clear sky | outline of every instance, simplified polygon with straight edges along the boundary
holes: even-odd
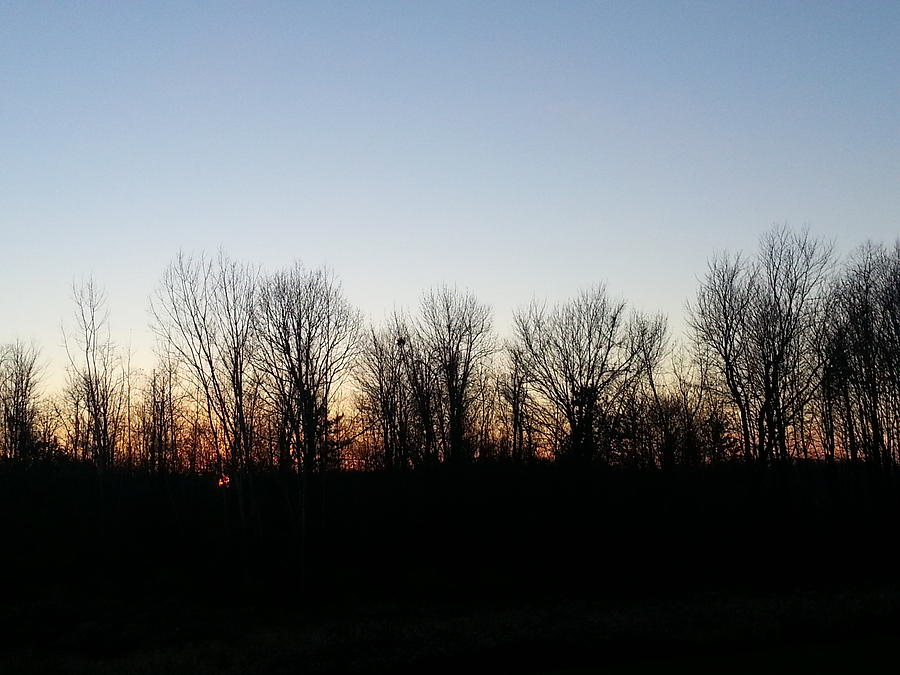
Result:
[[[114,339],[132,342],[142,366],[149,357],[148,300],[165,266],[178,250],[225,250],[272,268],[299,258],[309,266],[329,265],[341,276],[348,297],[376,321],[396,307],[414,305],[422,289],[442,281],[472,289],[495,309],[497,327],[506,329],[512,309],[535,296],[559,300],[599,281],[643,309],[666,311],[675,329],[713,250],[752,248],[759,234],[774,223],[807,226],[845,250],[867,238],[890,241],[900,234],[900,2],[462,2],[435,3],[11,2],[0,1],[0,341],[33,337],[55,370],[63,367],[60,322],[71,324],[71,282],[90,273],[108,290]]]

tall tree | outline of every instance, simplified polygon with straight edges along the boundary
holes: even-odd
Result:
[[[524,355],[521,348],[512,344],[507,344],[505,349],[506,363],[499,377],[498,385],[502,408],[500,417],[501,423],[505,428],[506,442],[510,458],[516,461],[529,461],[535,459],[537,448],[535,437],[535,422],[533,408],[535,404],[529,390],[529,384]]]
[[[221,252],[212,260],[204,256],[193,257],[180,253],[166,270],[151,307],[155,318],[154,329],[163,342],[163,348],[171,351],[200,393],[215,447],[221,458],[221,471],[238,476],[245,473],[251,468],[254,439],[254,417],[258,397],[257,378],[253,368],[255,343],[255,318],[259,273],[255,267],[236,262]]]
[[[476,394],[476,375],[496,350],[490,309],[477,301],[473,294],[442,286],[427,291],[422,298],[415,337],[440,386],[447,432],[445,459],[452,462],[464,462],[473,459],[473,448],[467,437],[470,407]]]
[[[374,431],[382,453],[382,464],[387,470],[412,468],[417,462],[418,439],[415,433],[415,410],[411,388],[408,381],[404,360],[405,337],[408,333],[400,317],[395,316],[390,325],[379,330],[371,328],[365,337],[360,357],[357,382],[360,394],[358,405]]]
[[[880,245],[868,244],[855,251],[832,290],[822,346],[825,364],[822,376],[822,413],[824,446],[829,457],[833,458],[839,448],[852,460],[863,459],[875,465],[889,466],[900,459],[900,243],[890,250]]]
[[[258,306],[258,361],[273,399],[287,423],[298,467],[305,474],[330,467],[338,458],[331,453],[334,446],[332,436],[336,398],[340,386],[348,375],[356,357],[361,317],[345,298],[340,285],[332,273],[326,270],[306,270],[298,263],[288,270],[271,275],[262,283]]]
[[[179,454],[182,431],[182,414],[181,405],[183,397],[178,388],[177,363],[169,360],[164,360],[146,376],[137,411],[137,424],[144,467],[153,473],[163,474],[182,468]]]
[[[824,301],[832,258],[832,248],[803,231],[796,233],[781,226],[763,235],[757,255],[753,260],[724,256],[712,259],[691,312],[691,324],[702,353],[710,355],[737,416],[745,456],[765,462],[775,459],[786,460],[790,455],[807,452],[810,440],[807,430],[812,402],[817,393],[822,365],[820,346],[825,310]]]
[[[695,305],[689,306],[690,322],[697,345],[696,354],[703,359],[696,364],[701,371],[714,370],[718,377],[715,384],[720,383],[737,413],[743,455],[748,460],[756,457],[757,444],[754,437],[752,421],[753,414],[750,375],[752,348],[748,336],[756,282],[754,272],[743,257],[724,254],[711,259],[705,276],[698,290]]]
[[[572,300],[550,308],[543,304],[534,303],[514,315],[516,346],[530,386],[546,406],[545,425],[562,422],[562,445],[556,450],[562,457],[580,463],[588,463],[598,456],[601,443],[600,433],[609,429],[610,416],[625,386],[640,370],[640,349],[625,312],[625,302],[610,299],[604,286],[600,285],[580,294]]]
[[[19,341],[0,347],[0,455],[19,460],[31,460],[41,451],[41,435],[38,428],[39,408],[38,387],[40,378],[39,351],[35,346]]]
[[[69,360],[69,384],[73,399],[79,402],[73,413],[79,417],[83,414],[83,422],[75,420],[76,427],[81,426],[81,438],[90,457],[101,471],[110,467],[114,461],[123,421],[124,405],[123,387],[124,377],[121,361],[110,336],[106,295],[92,279],[73,286],[73,298],[75,306],[75,331],[73,336],[63,336]]]

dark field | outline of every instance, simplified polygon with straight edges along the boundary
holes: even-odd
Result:
[[[674,667],[700,672],[771,672],[871,670],[894,659],[894,637],[900,624],[900,590],[895,543],[900,504],[893,476],[859,467],[810,464],[764,471],[736,465],[689,472],[567,471],[561,467],[485,465],[407,475],[334,473],[315,486],[317,510],[308,527],[305,585],[302,580],[295,479],[266,474],[252,477],[245,524],[238,519],[234,488],[217,488],[214,478],[154,477],[109,474],[101,481],[89,466],[0,466],[3,585],[0,614],[0,672],[128,673],[457,672],[475,668],[497,672],[656,672]]]

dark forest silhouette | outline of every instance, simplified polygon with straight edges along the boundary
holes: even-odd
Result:
[[[10,612],[0,627],[10,644],[51,645],[89,657],[182,643],[160,627],[173,621],[202,641],[299,610],[358,617],[359,607],[388,606],[388,626],[400,607],[481,605],[529,600],[542,608],[600,598],[607,609],[578,605],[584,625],[611,620],[602,612],[619,602],[646,608],[677,593],[788,594],[798,590],[894,583],[893,531],[900,513],[900,245],[865,244],[843,260],[808,232],[776,228],[764,234],[754,255],[720,253],[711,259],[688,306],[689,334],[676,345],[664,316],[639,313],[600,284],[556,305],[535,301],[516,311],[508,340],[495,335],[491,310],[468,291],[442,286],[425,291],[416,312],[398,312],[381,326],[366,326],[331,271],[297,266],[271,274],[220,253],[213,257],[179,254],[165,271],[151,303],[159,363],[148,373],[135,371],[110,339],[104,294],[92,280],[74,287],[75,324],[67,323],[68,383],[59,395],[43,395],[38,347],[20,341],[3,348],[0,361],[0,509]],[[525,666],[593,663],[595,634],[570,624],[533,644],[524,612],[494,646],[499,664]],[[797,611],[811,635],[870,635],[870,624],[897,626],[896,589],[868,600],[858,619],[827,626],[818,613],[847,609],[829,595]],[[691,644],[759,644],[754,626],[774,621],[773,634],[806,635],[775,609],[755,606],[746,625],[731,617],[717,634],[693,636]],[[400,650],[382,666],[435,669],[443,654],[488,649],[465,641],[457,651],[418,644],[419,657]],[[625,629],[615,621],[604,655],[627,643],[665,648],[654,627]],[[103,633],[60,643],[85,610]],[[110,629],[136,606],[148,607],[133,631]],[[323,647],[321,669],[343,671],[351,662]],[[364,657],[377,660],[382,648],[361,638]]]
[[[514,312],[511,337],[502,342],[493,330],[491,311],[470,292],[444,286],[426,291],[416,312],[398,312],[381,326],[365,326],[332,272],[295,266],[272,275],[218,253],[215,257],[179,255],[166,270],[151,303],[160,360],[150,373],[135,371],[110,338],[104,292],[91,280],[74,286],[74,323],[66,322],[67,385],[60,395],[42,396],[39,349],[21,341],[4,347],[0,358],[1,456],[24,463],[54,456],[93,463],[101,472],[110,468],[155,473],[214,473],[243,491],[241,478],[250,471],[276,469],[308,475],[336,469],[402,470],[486,460],[547,461],[648,468],[694,466],[733,460],[762,464],[805,459],[862,461],[888,469],[900,460],[900,245],[865,244],[839,263],[830,246],[804,232],[777,227],[764,235],[754,256],[723,253],[712,258],[688,307],[689,333],[676,345],[664,316],[639,313],[598,285],[552,307],[537,301]]]

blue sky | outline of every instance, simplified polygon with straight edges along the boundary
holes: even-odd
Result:
[[[72,281],[91,273],[108,291],[114,338],[134,345],[138,364],[149,365],[148,299],[165,266],[178,250],[218,249],[272,268],[300,259],[309,266],[328,265],[337,271],[351,300],[376,321],[396,307],[414,305],[423,288],[443,281],[472,289],[495,309],[497,327],[505,331],[512,309],[535,296],[559,300],[599,281],[642,309],[667,312],[675,330],[710,253],[723,249],[749,249],[771,224],[807,225],[845,250],[867,239],[891,241],[900,233],[900,8],[897,2],[347,3],[0,3],[0,343],[18,337],[36,339],[55,371],[62,367],[60,322],[70,323]]]

